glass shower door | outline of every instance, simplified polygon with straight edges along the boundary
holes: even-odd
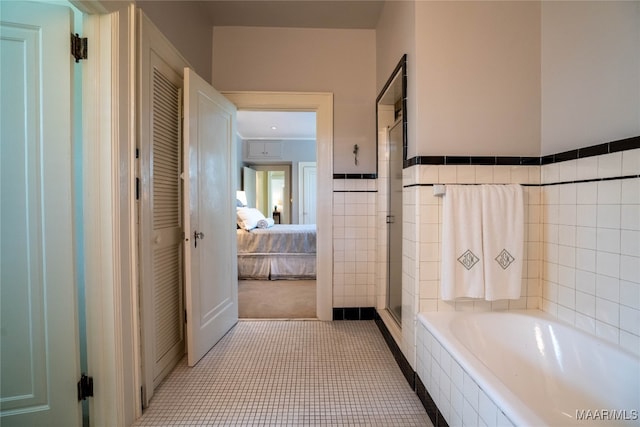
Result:
[[[403,165],[403,121],[399,119],[389,131],[388,141],[389,147],[389,172],[388,213],[387,218],[388,236],[387,303],[387,308],[398,324],[401,324],[402,298],[402,242],[403,238],[402,225],[403,185],[402,181]]]

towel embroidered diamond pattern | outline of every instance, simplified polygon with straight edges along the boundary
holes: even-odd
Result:
[[[466,250],[457,260],[468,270],[469,270],[481,260],[474,254],[474,253],[469,250]]]
[[[495,259],[498,264],[505,270],[515,261],[515,258],[505,249],[503,249],[498,255]]]

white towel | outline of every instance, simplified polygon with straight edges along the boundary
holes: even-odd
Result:
[[[266,218],[258,220],[257,224],[257,228],[264,229],[264,228],[268,228],[274,225],[274,220],[271,218]]]
[[[482,214],[485,287],[485,299],[489,301],[504,299],[520,299],[522,281],[524,234],[524,212],[523,191],[521,185],[482,185]]]
[[[447,185],[443,214],[442,250],[441,296],[443,300],[451,300],[461,297],[483,298],[485,285],[484,278],[484,269],[482,251],[482,194],[476,186]]]

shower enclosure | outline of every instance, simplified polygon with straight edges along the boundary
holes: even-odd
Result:
[[[385,309],[400,327],[402,319],[402,284],[403,200],[403,185],[402,176],[407,153],[407,135],[406,90],[407,85],[406,70],[406,54],[400,61],[379,95],[377,99],[377,122],[378,130],[386,137],[382,143],[387,145],[384,151],[386,155],[387,179],[385,186],[387,190],[386,211],[387,234],[386,281],[386,302]]]

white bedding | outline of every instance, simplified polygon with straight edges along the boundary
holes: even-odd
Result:
[[[271,227],[263,229],[253,229],[249,231],[237,229],[238,253],[238,278],[243,279],[271,280],[286,279],[315,279],[316,273],[316,228],[314,224],[309,225],[295,224],[277,224]]]

